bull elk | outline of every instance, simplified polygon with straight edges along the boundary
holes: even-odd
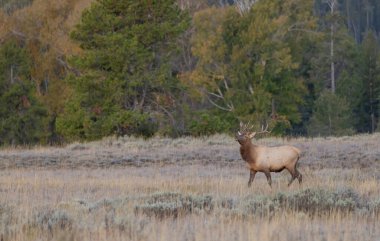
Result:
[[[270,188],[272,183],[271,178],[271,172],[280,172],[285,169],[286,169],[290,172],[291,176],[288,186],[297,178],[300,184],[302,183],[302,174],[297,169],[297,165],[301,151],[295,147],[286,145],[282,146],[270,147],[259,145],[255,145],[251,141],[257,134],[268,133],[268,124],[264,130],[263,126],[260,132],[251,132],[252,127],[247,124],[240,123],[240,129],[235,136],[240,145],[240,153],[243,160],[246,161],[250,170],[250,175],[248,183],[249,188],[257,172],[263,172],[266,176]]]

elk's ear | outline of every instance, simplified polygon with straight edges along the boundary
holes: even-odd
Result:
[[[237,132],[240,137],[242,135],[240,131]]]
[[[252,139],[256,134],[256,132],[251,132],[253,133],[249,134],[249,138]]]

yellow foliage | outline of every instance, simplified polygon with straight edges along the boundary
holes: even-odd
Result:
[[[215,87],[217,82],[224,79],[228,67],[224,60],[227,54],[227,47],[222,35],[224,30],[223,28],[223,24],[228,14],[236,11],[233,7],[217,8],[211,7],[195,13],[193,18],[195,30],[191,40],[192,46],[192,51],[195,56],[199,57],[197,66],[196,67],[189,76],[195,86],[201,86],[209,88]]]
[[[75,25],[79,23],[82,11],[89,6],[95,0],[71,0],[57,1],[35,0],[30,6],[17,10],[10,15],[6,15],[0,10],[0,39],[15,38],[23,41],[32,59],[31,79],[36,82],[37,90],[37,95],[46,105],[51,113],[57,113],[62,110],[65,98],[68,93],[68,86],[63,80],[67,73],[69,66],[66,59],[70,56],[80,52],[79,46],[70,39],[70,33]]]

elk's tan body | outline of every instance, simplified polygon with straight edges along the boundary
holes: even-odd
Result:
[[[298,148],[291,146],[287,145],[274,147],[270,147],[259,145],[254,145],[250,140],[258,133],[254,132],[249,132],[245,129],[241,134],[240,130],[236,136],[236,140],[240,143],[240,153],[243,160],[246,161],[250,170],[250,178],[248,184],[250,186],[257,172],[263,172],[266,176],[269,184],[271,187],[271,177],[270,172],[280,172],[285,169],[289,171],[292,176],[291,180],[290,180],[288,185],[290,185],[296,177],[301,184],[302,180],[302,175],[297,169],[297,163],[300,157],[301,152]],[[267,132],[266,130],[259,133]]]
[[[290,146],[286,146],[270,147],[250,144],[252,145],[250,147],[244,146],[240,146],[240,151],[242,158],[248,163],[250,170],[261,171],[265,171],[276,172],[281,171],[285,168],[290,169],[296,165],[298,158],[300,154],[300,150],[294,147]]]

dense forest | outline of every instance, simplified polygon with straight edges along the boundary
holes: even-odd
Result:
[[[208,135],[216,133],[233,133],[238,127],[239,121],[250,122],[257,128],[268,123],[274,135],[309,136],[347,135],[358,133],[370,133],[380,130],[380,2],[376,0],[146,0],[69,0],[57,1],[35,0],[1,0],[0,9],[0,145],[39,144],[58,144],[72,141],[97,139],[111,135],[165,136],[176,137],[184,135]]]

